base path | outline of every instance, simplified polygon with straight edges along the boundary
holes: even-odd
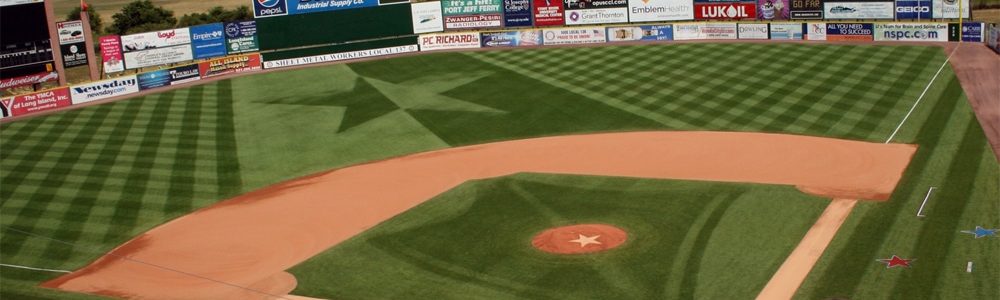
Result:
[[[88,293],[146,299],[258,299],[281,298],[295,288],[295,278],[284,271],[321,252],[466,181],[525,172],[697,180],[792,185],[806,192],[833,198],[885,200],[891,194],[917,148],[907,144],[884,144],[784,134],[682,131],[678,132],[639,132],[594,134],[528,139],[446,149],[353,166],[290,181],[230,199],[163,224],[131,240],[86,267],[43,284],[51,288]]]

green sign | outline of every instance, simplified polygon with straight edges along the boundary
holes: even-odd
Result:
[[[502,0],[444,0],[446,1],[441,1],[443,14],[445,16],[467,15],[488,14],[498,14],[502,13]]]

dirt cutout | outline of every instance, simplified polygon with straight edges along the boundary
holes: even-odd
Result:
[[[537,235],[532,240],[532,246],[542,251],[555,254],[579,254],[601,252],[616,248],[624,243],[627,239],[627,233],[623,230],[614,226],[602,224],[579,224],[552,228],[548,229]]]
[[[284,270],[466,181],[527,172],[737,182],[790,185],[831,198],[863,198],[885,200],[897,184],[916,149],[915,145],[874,143],[794,135],[757,133],[684,131],[612,133],[536,138],[446,149],[353,166],[282,183],[215,204],[159,226],[126,243],[86,267],[43,284],[43,286],[70,291],[148,299],[279,299],[294,289],[294,280]]]

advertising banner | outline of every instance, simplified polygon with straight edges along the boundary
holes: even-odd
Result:
[[[440,1],[433,1],[429,2],[411,3],[411,11],[413,28],[413,32],[416,34],[434,32],[439,32],[444,30],[442,9]]]
[[[135,93],[139,91],[138,81],[136,75],[129,75],[111,79],[83,84],[70,87],[71,97],[73,104],[79,104],[102,99]]]
[[[757,7],[758,14],[758,19],[763,20],[790,20],[790,9],[789,0],[758,0]]]
[[[84,65],[88,65],[88,58],[86,54],[85,43],[81,42],[67,45],[60,45],[61,53],[63,60],[63,64],[66,68]]]
[[[629,22],[636,22],[667,21],[682,20],[694,20],[694,3],[690,0],[629,0]]]
[[[168,70],[164,69],[165,70],[158,70],[139,74],[136,76],[138,81],[139,89],[140,91],[152,89],[170,85],[170,80]]]
[[[481,46],[479,33],[475,32],[468,32],[464,33],[454,33],[426,34],[422,35],[418,38],[420,45],[420,51],[446,50],[451,49],[461,49],[480,48]]]
[[[327,62],[382,56],[403,53],[415,52],[419,51],[419,45],[406,45],[404,46],[398,46],[346,52],[327,54],[305,57],[267,61],[264,62],[264,69],[279,68],[302,65]]]
[[[569,25],[590,24],[621,23],[628,23],[628,0],[563,0],[565,7],[565,24]]]
[[[259,44],[257,34],[256,21],[241,21],[237,22],[225,23],[225,36],[227,47],[226,53],[232,54],[259,51]]]
[[[806,35],[805,40],[814,40],[823,41],[827,39],[826,32],[826,23],[806,23]]]
[[[649,25],[631,26],[611,27],[607,28],[607,38],[609,42],[638,41],[656,41],[673,40],[673,25],[668,24],[666,25]]]
[[[4,117],[10,117],[19,116],[51,110],[72,105],[69,89],[67,86],[54,89],[28,94],[14,96],[1,99],[4,110]]]
[[[962,41],[971,42],[984,42],[984,23],[976,22],[971,22],[969,23],[962,23]]]
[[[121,72],[125,69],[119,36],[115,35],[111,35],[109,36],[103,36],[99,38],[99,42],[103,64],[103,68],[105,73]]]
[[[483,32],[481,38],[481,43],[482,47],[508,47],[531,46],[538,46],[543,44],[542,34],[540,30],[524,30],[520,31],[494,32]]]
[[[704,23],[696,24],[674,24],[674,40],[693,40],[716,39],[738,39],[737,24],[735,23]]]
[[[602,27],[579,27],[575,28],[549,29],[543,30],[543,45],[549,45],[578,44],[603,43],[607,41],[605,29]]]
[[[738,19],[753,19],[757,17],[756,4],[753,2],[718,2],[704,3],[694,2],[695,13],[694,17],[698,20]]]
[[[874,40],[879,41],[933,41],[948,42],[948,23],[892,23],[890,24],[874,24]]]
[[[175,29],[121,36],[121,40],[122,48],[125,53],[150,49],[161,48],[180,45],[186,45],[191,43],[190,32],[189,28]]]
[[[754,39],[765,40],[769,38],[769,28],[768,24],[764,23],[739,23],[738,26],[738,39]]]
[[[501,27],[503,19],[501,15],[503,10],[501,0],[445,0],[441,2],[444,19],[445,29],[461,29],[482,28]]]
[[[990,34],[987,36],[988,40],[986,42],[987,46],[992,49],[1000,55],[1000,25],[994,24],[989,24],[989,30]]]
[[[194,59],[199,59],[217,57],[226,55],[227,46],[225,40],[224,27],[222,23],[209,24],[190,27],[190,31],[192,43],[191,43]]]
[[[58,74],[53,71],[48,72],[43,72],[16,77],[13,77],[0,79],[0,89],[6,89],[20,86],[36,84],[58,79]]]
[[[823,7],[822,0],[789,0],[789,15],[790,19],[797,19],[816,20],[823,19]]]
[[[532,26],[532,17],[531,0],[503,0],[504,15],[503,13],[504,21],[504,27],[528,27]]]
[[[202,62],[198,64],[198,71],[200,78],[208,78],[226,75],[254,71],[262,69],[260,54],[251,54],[249,55],[240,55],[214,59]]]
[[[201,79],[198,64],[189,64],[191,65],[180,66],[168,69],[168,73],[170,78],[170,84],[173,85],[190,82],[196,81]]]
[[[188,45],[180,45],[161,48],[154,48],[146,50],[134,52],[128,52],[124,53],[125,68],[130,69],[134,69],[193,60],[192,48]]]
[[[894,8],[894,2],[824,2],[824,19],[892,19],[895,17]]]
[[[85,38],[83,34],[83,22],[78,20],[74,21],[57,22],[56,24],[58,37],[60,45],[66,45],[85,42]]]
[[[826,23],[826,40],[833,41],[873,41],[874,37],[873,23]]]
[[[897,20],[902,20],[913,19],[917,20],[924,19],[932,19],[932,0],[895,0],[895,15]]]
[[[970,4],[968,0],[933,0],[932,13],[934,18],[942,18],[959,19],[959,8],[961,5],[961,18],[970,18]],[[960,5],[959,1],[962,1]]]
[[[563,3],[558,0],[533,0],[534,22],[535,26],[555,26],[564,25],[564,10]]]
[[[803,27],[804,27],[802,23],[770,23],[770,39],[775,40],[803,40]]]
[[[300,14],[339,10],[378,6],[379,0],[253,0],[253,7],[255,18]]]

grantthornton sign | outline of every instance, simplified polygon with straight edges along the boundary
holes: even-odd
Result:
[[[380,56],[420,51],[418,45],[406,45],[400,46],[372,49],[346,52],[296,58],[276,60],[272,61],[264,61],[264,69],[279,68],[318,63],[329,62],[353,59]]]

